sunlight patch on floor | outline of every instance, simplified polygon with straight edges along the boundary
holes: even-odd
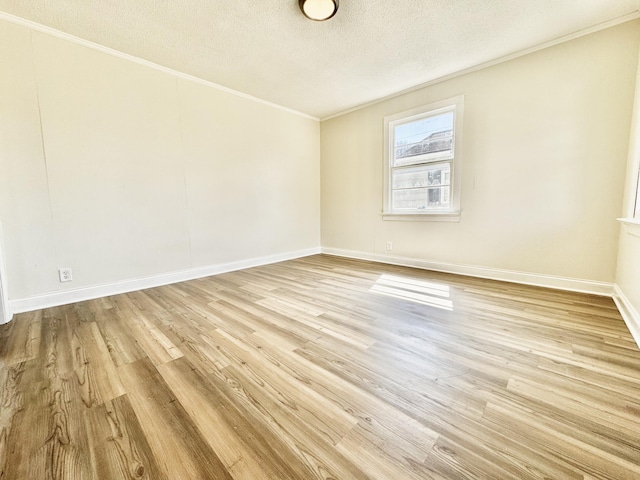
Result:
[[[370,290],[371,292],[409,301],[450,311],[453,311],[453,303],[450,299],[450,291],[449,286],[441,284],[392,275],[382,274]]]

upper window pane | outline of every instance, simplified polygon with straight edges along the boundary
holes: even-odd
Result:
[[[453,143],[454,111],[450,111],[436,115],[423,117],[413,121],[393,126],[394,150],[394,159],[393,166],[400,166],[426,162],[446,158],[451,158],[453,154]]]

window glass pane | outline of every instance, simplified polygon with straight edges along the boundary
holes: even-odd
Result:
[[[449,207],[450,195],[450,186],[443,186],[441,187],[418,188],[410,189],[394,190],[392,193],[392,208],[395,210],[420,210],[445,209]]]
[[[438,115],[426,117],[415,121],[394,126],[394,166],[408,165],[428,161],[432,159],[452,157],[453,151],[453,134],[454,112],[450,111]]]
[[[432,164],[416,167],[412,167],[392,170],[392,190],[442,185],[450,185],[450,163],[441,163],[439,164]]]

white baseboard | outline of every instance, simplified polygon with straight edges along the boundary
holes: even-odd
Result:
[[[12,319],[13,313],[9,302],[6,284],[6,273],[4,261],[3,246],[3,235],[2,226],[0,223],[0,325],[8,322]]]
[[[8,323],[13,317],[13,312],[10,304],[1,286],[0,287],[0,324]]]
[[[435,262],[421,259],[355,251],[323,247],[322,253],[330,255],[359,259],[395,265],[406,266],[423,269],[490,279],[564,290],[607,296],[613,296],[613,283],[600,282],[571,278],[515,271],[468,265]]]
[[[10,320],[12,314],[36,310],[165,285],[284,261],[321,253],[337,256],[457,274],[551,288],[608,296],[612,296],[636,342],[640,347],[640,316],[618,286],[608,283],[490,268],[430,261],[420,259],[322,247],[313,248],[197,268],[147,277],[57,292],[9,301],[7,306]]]
[[[6,294],[6,290],[3,284],[4,273],[3,272],[2,265],[0,265],[0,324],[8,323],[12,319],[13,313],[11,306]],[[2,258],[0,256],[0,262],[2,262]]]
[[[19,313],[68,304],[118,294],[166,285],[179,282],[265,265],[307,256],[321,253],[321,249],[317,247],[244,260],[195,268],[176,272],[172,272],[148,277],[126,280],[112,283],[56,292],[10,301],[10,308],[13,313]]]
[[[614,292],[613,299],[637,345],[640,349],[640,315],[628,298],[625,295],[616,283],[614,286]]]

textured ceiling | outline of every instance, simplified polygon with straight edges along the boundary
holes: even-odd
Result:
[[[341,0],[338,14],[328,22],[314,22],[305,18],[298,9],[297,0],[0,0],[0,10],[193,76],[320,118],[339,112],[473,66],[556,39],[637,12],[640,8],[639,0]]]

